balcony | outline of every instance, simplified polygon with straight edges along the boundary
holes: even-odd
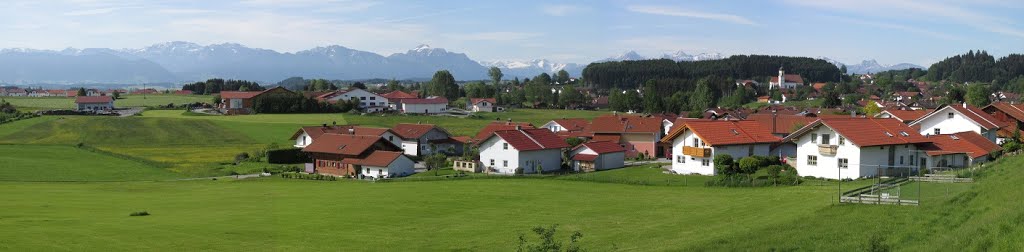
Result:
[[[819,144],[818,147],[819,153],[822,155],[827,155],[832,156],[836,155],[838,147],[837,145],[829,145]]]
[[[704,148],[696,147],[684,146],[683,149],[683,154],[686,155],[696,157],[710,157],[712,152],[710,148]]]

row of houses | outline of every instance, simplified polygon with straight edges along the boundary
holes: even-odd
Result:
[[[435,114],[444,113],[449,110],[449,102],[446,98],[433,96],[423,98],[419,98],[418,94],[399,91],[394,91],[382,94],[373,93],[363,89],[352,88],[345,90],[341,90],[319,93],[308,93],[304,94],[312,97],[320,101],[329,103],[352,102],[362,111],[369,113],[392,111],[407,114]],[[224,91],[220,92],[221,101],[219,108],[226,114],[248,114],[252,113],[253,100],[260,96],[277,93],[295,93],[282,87],[276,87],[261,91]]]

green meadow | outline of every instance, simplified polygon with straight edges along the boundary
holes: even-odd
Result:
[[[171,104],[202,103],[208,103],[212,102],[212,96],[206,95],[180,95],[158,94],[156,95],[122,95],[121,98],[115,101],[115,107],[152,107]],[[20,108],[37,109],[73,109],[75,98],[71,97],[3,97],[3,99]]]

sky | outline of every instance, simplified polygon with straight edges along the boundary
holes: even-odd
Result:
[[[139,48],[170,41],[187,41],[201,44],[234,43],[286,52],[294,52],[320,46],[335,45],[387,55],[406,51],[422,44],[464,53],[478,61],[547,59],[559,62],[585,63],[618,55],[631,50],[650,57],[681,50],[687,53],[760,54],[833,58],[850,65],[874,58],[883,64],[912,63],[926,66],[949,56],[980,49],[997,56],[1024,51],[1024,1],[1014,0],[855,0],[661,1],[478,1],[247,0],[239,1],[194,0],[145,0],[123,1],[93,0],[5,0],[0,11],[0,48],[62,49],[67,48]]]

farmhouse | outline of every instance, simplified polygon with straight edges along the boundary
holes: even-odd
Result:
[[[359,172],[363,171],[363,164],[375,168],[382,169],[381,162],[364,162],[375,152],[380,151],[401,152],[400,148],[380,137],[376,136],[348,135],[327,133],[317,138],[315,142],[307,146],[302,151],[309,154],[313,160],[313,173],[326,174],[337,176],[355,176]],[[389,170],[398,171],[403,171],[413,168],[393,167],[388,163]],[[384,158],[377,156],[372,161]],[[401,162],[394,165],[401,165]]]
[[[77,106],[77,110],[82,111],[108,111],[114,109],[114,100],[109,96],[79,96],[74,100]]]
[[[443,113],[447,111],[449,101],[443,97],[432,96],[427,98],[404,99],[399,102],[399,107],[401,112],[407,114],[432,114]]]
[[[827,117],[818,120],[798,130],[783,140],[797,144],[797,156],[795,164],[790,164],[796,168],[800,176],[809,176],[833,179],[852,179],[910,172],[922,163],[916,158],[919,153],[919,145],[930,144],[930,140],[920,134],[915,129],[895,119],[867,118]]]
[[[480,143],[480,160],[488,172],[502,174],[535,173],[539,171],[556,171],[561,168],[562,158],[562,149],[570,146],[548,129],[520,129],[497,131],[484,139]]]
[[[627,151],[627,157],[635,157],[642,154],[646,157],[652,157],[660,153],[658,143],[663,134],[662,123],[662,118],[655,117],[627,116],[613,115],[611,116],[603,116],[595,118],[591,124],[591,128],[594,134],[594,141],[608,141],[617,142],[625,147]]]
[[[448,152],[452,155],[462,155],[463,147],[462,142],[452,139],[452,135],[445,130],[432,124],[397,124],[391,129],[397,136],[401,138],[401,146],[404,150],[406,155],[417,156],[426,156],[435,153],[435,151]]]
[[[997,142],[997,131],[1007,125],[1006,123],[997,119],[991,115],[986,113],[982,110],[965,103],[961,105],[943,106],[933,111],[910,123],[909,125],[920,129],[920,134],[938,135],[971,131],[979,133],[994,143]]]
[[[358,108],[368,112],[379,112],[385,110],[389,104],[388,99],[380,95],[358,88],[352,88],[347,90],[340,90],[323,94],[317,97],[318,100],[330,103],[345,102],[356,100],[358,100]]]
[[[399,90],[395,90],[384,94],[380,94],[380,96],[385,98],[388,102],[388,106],[390,110],[399,110],[400,108],[399,103],[404,99],[414,99],[419,98],[415,94],[407,93]]]
[[[278,93],[292,93],[292,92],[282,87],[277,87],[261,91],[222,91],[220,94],[221,101],[219,108],[222,113],[230,115],[235,114],[250,114],[254,112],[252,110],[253,106],[253,100],[262,95]]]
[[[18,88],[14,87],[16,88],[6,88],[0,89],[2,93],[0,93],[0,95],[7,96],[17,97],[21,97],[28,96],[28,92],[24,89]]]
[[[743,157],[758,155],[763,156],[769,155],[771,145],[780,141],[778,137],[772,135],[768,128],[762,127],[757,122],[751,121],[682,121],[681,124],[677,124],[674,130],[660,140],[664,142],[670,144],[672,149],[672,171],[682,174],[716,175],[713,159],[716,154],[728,154],[737,160]]]
[[[298,148],[304,148],[315,141],[315,139],[325,134],[332,134],[378,136],[383,138],[397,146],[401,146],[402,142],[401,138],[391,130],[386,128],[380,128],[362,127],[354,125],[341,125],[343,126],[333,125],[329,126],[325,124],[321,126],[308,126],[302,127],[294,133],[290,139],[296,142],[294,146]]]
[[[496,105],[496,98],[472,98],[467,106],[467,110],[474,112],[497,112],[504,111],[504,109]]]
[[[800,86],[804,85],[803,79],[800,75],[796,74],[785,74],[784,68],[780,67],[779,69],[778,76],[772,77],[769,83],[769,89],[791,89]]]
[[[414,168],[414,161],[399,151],[375,151],[366,157],[361,159],[357,158],[346,160],[345,162],[350,163],[360,169],[359,173],[365,177],[380,178],[389,178],[407,176],[415,173]]]
[[[923,156],[921,159],[929,169],[961,168],[989,161],[990,154],[1000,151],[1001,147],[990,141],[983,136],[975,132],[968,131],[958,133],[926,136],[933,144],[923,146],[921,150],[925,150],[928,157],[926,160]]]
[[[621,147],[618,143],[608,142],[587,142],[579,145],[571,150],[569,155],[572,161],[571,166],[574,171],[587,172],[620,168],[624,166],[625,154],[625,149]]]
[[[1000,144],[1004,142],[1008,139],[1012,139],[1017,134],[1024,128],[1024,105],[1018,104],[1014,104],[1003,102],[995,102],[981,109],[1003,123],[1003,124],[1007,126],[997,132],[997,143]]]

